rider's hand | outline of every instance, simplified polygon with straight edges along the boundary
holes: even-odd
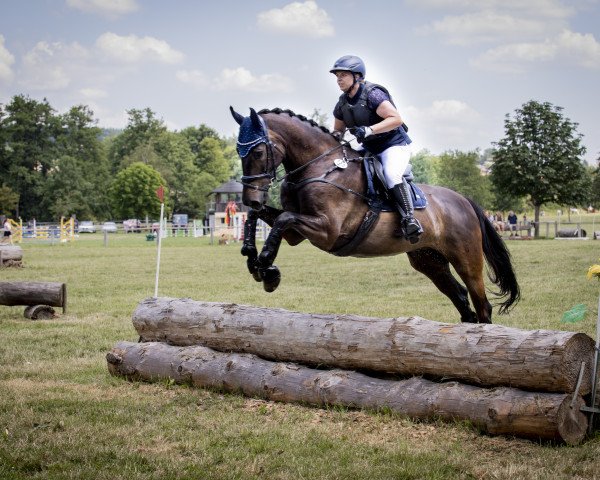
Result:
[[[355,128],[353,133],[357,140],[361,143],[369,136],[373,134],[372,128],[368,126],[361,126]]]
[[[344,132],[335,130],[337,131],[335,131],[332,132],[332,136],[339,142],[343,139],[344,133]]]

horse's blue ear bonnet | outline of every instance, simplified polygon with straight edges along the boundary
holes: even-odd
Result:
[[[242,158],[246,157],[252,149],[261,143],[267,144],[269,142],[266,125],[263,119],[255,113],[249,117],[245,117],[241,123],[237,143],[237,149],[238,155]]]

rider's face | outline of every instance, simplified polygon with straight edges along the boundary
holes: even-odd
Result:
[[[339,87],[343,92],[347,92],[352,86],[354,82],[353,73],[346,71],[336,71],[335,74],[337,78],[337,83]]]

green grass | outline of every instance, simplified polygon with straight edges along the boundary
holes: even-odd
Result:
[[[25,245],[24,269],[0,269],[0,279],[59,281],[67,283],[68,313],[52,320],[32,321],[22,318],[23,307],[0,307],[0,479],[172,479],[496,479],[599,478],[600,434],[574,448],[480,434],[467,425],[417,422],[391,414],[280,404],[164,383],[152,384],[131,383],[107,374],[105,355],[118,340],[138,340],[130,319],[137,302],[154,294],[155,244],[138,235],[113,235],[105,248],[101,235],[88,235],[70,245]],[[427,279],[410,268],[406,255],[365,260],[333,257],[305,244],[292,248],[283,245],[277,263],[283,273],[280,289],[268,295],[247,273],[238,245],[210,246],[205,239],[176,238],[163,241],[159,295],[277,307],[308,312],[355,314],[380,317],[417,315],[437,321],[458,322],[457,312]],[[600,241],[508,241],[522,290],[522,300],[509,316],[494,316],[495,323],[530,329],[544,328],[581,331],[594,336],[599,290],[598,282],[585,280],[586,270],[600,258]],[[585,320],[575,324],[561,324],[562,313],[581,302],[590,309]]]

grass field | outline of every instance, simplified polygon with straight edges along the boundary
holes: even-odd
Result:
[[[600,433],[576,448],[479,434],[470,425],[417,422],[388,413],[280,404],[164,383],[152,384],[131,383],[107,374],[105,355],[118,340],[138,340],[130,319],[137,302],[153,294],[156,248],[143,235],[111,235],[106,248],[100,235],[83,236],[71,245],[25,245],[25,268],[0,270],[0,280],[38,280],[67,282],[68,313],[52,320],[32,321],[22,318],[23,307],[0,307],[0,479],[285,479],[600,479]],[[249,277],[238,244],[211,247],[205,239],[174,238],[164,240],[159,295],[277,307],[319,313],[350,313],[380,317],[418,315],[437,321],[458,322],[455,310],[427,279],[410,268],[406,255],[366,260],[332,257],[305,243],[293,248],[282,246],[277,263],[283,273],[280,288],[270,295]],[[509,316],[494,316],[495,323],[530,329],[578,330],[594,336],[600,285],[585,278],[588,267],[600,259],[600,241],[508,241],[522,290],[522,300]],[[588,306],[587,319],[575,324],[561,324],[562,313],[580,302]]]

